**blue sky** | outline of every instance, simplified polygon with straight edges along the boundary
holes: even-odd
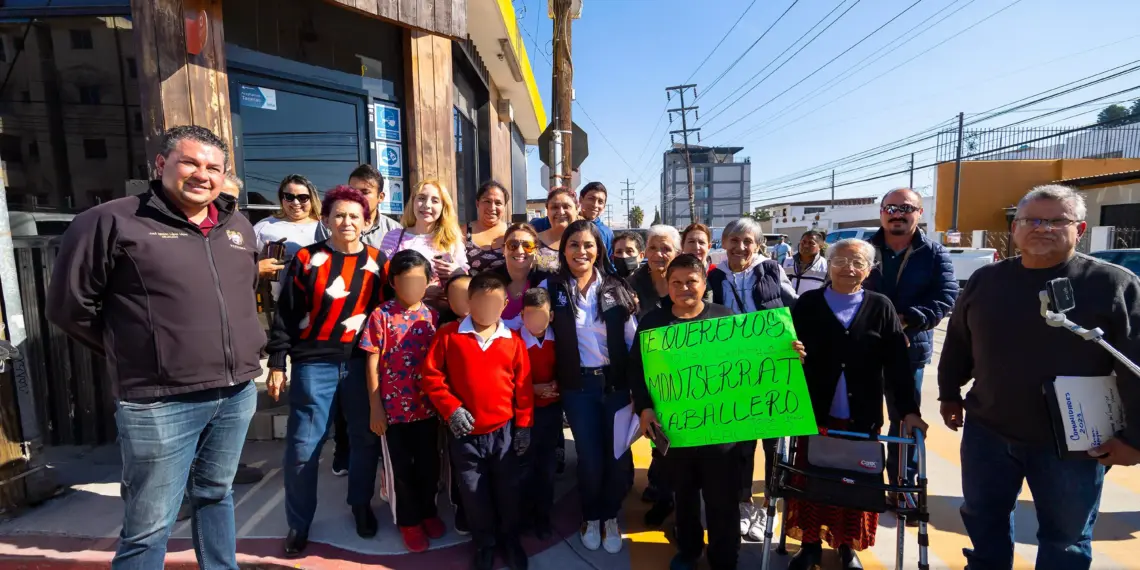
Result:
[[[699,85],[703,144],[744,146],[741,156],[751,156],[753,185],[908,136],[954,118],[958,112],[981,112],[1140,57],[1140,35],[1133,1],[1103,0],[1092,3],[1067,0],[1021,0],[999,14],[848,95],[843,94],[1011,4],[1014,0],[922,0],[866,41],[782,96],[775,97],[913,4],[916,0],[861,0],[809,46],[717,118],[713,108],[838,5],[829,22],[858,0],[799,0],[778,25],[709,91],[705,90],[794,0],[758,0],[710,59],[688,82]],[[658,201],[661,154],[668,146],[665,130],[680,128],[660,119],[667,104],[664,87],[684,83],[750,4],[752,0],[584,0],[583,17],[573,23],[574,84],[577,96],[573,119],[590,134],[590,155],[582,166],[583,180],[602,180],[611,191],[611,206],[625,215],[617,193],[626,177],[635,182],[636,203],[646,211],[647,224]],[[549,113],[551,103],[549,54],[552,23],[546,12],[547,0],[513,0],[538,84]],[[856,67],[858,62],[933,16],[920,30],[949,14],[953,14],[895,51],[833,86],[820,89]],[[1041,104],[1039,109],[1054,109],[1140,84],[1138,73]],[[836,197],[873,195],[908,181],[904,176],[838,188]],[[528,153],[530,197],[542,197],[537,148]],[[809,185],[790,191],[754,192],[753,205],[819,186]],[[848,176],[848,179],[906,167],[906,158]],[[1100,106],[1089,106],[1088,113],[1059,123],[1076,125],[1091,121]],[[932,185],[933,168],[916,173],[915,186]],[[994,127],[1035,115],[1021,112],[986,124]],[[825,198],[826,191],[796,196],[795,200]],[[929,152],[916,160],[920,166],[934,161]],[[815,91],[800,107],[780,112]],[[1040,124],[1071,116],[1072,112],[1045,119]],[[770,100],[762,110],[745,114]]]

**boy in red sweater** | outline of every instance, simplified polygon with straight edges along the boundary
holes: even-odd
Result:
[[[476,548],[474,566],[476,570],[493,570],[496,546],[501,546],[503,558],[511,570],[526,570],[527,558],[518,537],[520,464],[518,459],[530,446],[534,395],[531,380],[530,365],[525,342],[507,329],[500,316],[507,303],[506,285],[502,278],[489,271],[473,277],[469,285],[470,315],[461,321],[442,326],[434,339],[423,367],[422,386],[438,412],[446,421],[454,436],[448,441],[453,470],[457,471],[463,503]]]
[[[524,474],[523,489],[525,496],[523,513],[530,516],[535,536],[540,539],[547,539],[552,533],[550,516],[553,502],[553,490],[556,471],[559,436],[562,432],[562,412],[555,375],[554,333],[550,326],[552,316],[549,292],[543,288],[531,288],[524,293],[521,318],[523,326],[517,332],[525,342],[531,365],[531,376],[535,398],[534,417],[532,431],[532,444],[524,458]]]

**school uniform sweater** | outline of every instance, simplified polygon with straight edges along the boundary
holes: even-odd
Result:
[[[509,334],[505,337],[493,338],[484,350],[477,335],[459,332],[464,320],[443,325],[437,332],[422,368],[422,387],[443,419],[448,420],[460,406],[467,409],[475,419],[474,435],[491,433],[514,419],[515,427],[532,427],[534,399],[529,358],[524,341],[517,335]]]
[[[532,385],[548,384],[556,381],[555,366],[555,342],[552,330],[548,330],[542,339],[538,339],[529,333],[526,329],[522,328],[517,333],[524,341],[526,345],[530,364]],[[535,407],[545,407],[559,400],[556,396],[555,398],[535,398]]]

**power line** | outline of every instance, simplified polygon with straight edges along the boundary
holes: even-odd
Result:
[[[752,8],[756,4],[757,0],[753,0],[741,14],[736,21],[721,38],[713,49],[701,62],[685,81],[684,83],[689,83],[693,78],[715,53],[732,32],[740,23],[746,15]],[[795,0],[794,4],[800,0]]]
[[[999,106],[981,113],[979,117],[968,121],[969,126],[1010,113],[1117,78],[1133,73],[1140,70],[1140,59],[1102,71]],[[844,165],[874,157],[937,137],[939,132],[949,121],[943,121],[937,125],[915,134],[814,167],[757,184],[756,186],[766,186],[781,183],[816,174]]]
[[[917,0],[911,4],[893,17],[834,57],[786,89],[752,110],[747,112],[735,121],[731,121],[729,125],[715,132],[709,136],[714,136],[719,133],[730,127],[738,121],[760,110],[809,79],[854,49],[892,23],[896,20],[904,15],[924,0]],[[733,105],[728,106],[707,120],[710,122]]]
[[[847,9],[814,36],[778,66],[766,75],[726,107],[717,112],[710,120],[714,118],[737,103],[745,96],[752,91],[785,65],[811,44],[862,1],[856,0]],[[716,109],[725,101],[758,76],[799,42],[843,5],[846,0],[842,0],[839,5],[826,15],[786,49],[752,77],[721,101],[713,105],[711,109]]]
[[[977,0],[971,0],[914,35],[897,45],[891,46],[957,4],[961,0],[952,0],[951,2],[921,22],[895,38],[839,74],[791,104],[776,112],[770,117],[751,130],[757,130],[767,126],[790,111],[797,109],[839,84],[854,76],[859,72],[877,62],[918,38],[928,31],[972,4]]]
[[[795,0],[788,7],[754,42],[739,56],[723,71],[711,82],[709,86],[705,91],[706,93],[712,90],[720,81],[722,79],[738,64],[742,61],[745,56],[777,25],[800,0]],[[840,6],[841,4],[847,0],[841,0]],[[686,84],[688,81],[686,79]],[[721,41],[723,42],[723,38]]]
[[[952,40],[1011,8],[1023,0],[1015,0],[1009,4],[951,36],[880,74],[854,88],[847,91],[813,110],[815,112],[822,108],[826,107],[847,96],[861,89],[871,83],[891,73]],[[778,129],[765,134],[765,136],[773,133],[810,115],[809,113],[796,118]]]

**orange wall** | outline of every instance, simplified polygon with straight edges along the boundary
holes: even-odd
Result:
[[[1051,183],[1058,180],[1140,169],[1140,159],[1065,159],[1059,160],[966,161],[962,165],[962,178],[960,189],[958,230],[964,233],[976,230],[1009,231],[1003,208],[1016,205],[1017,201],[1034,186]],[[935,231],[945,231],[951,228],[953,215],[955,163],[949,162],[938,165],[936,173],[936,191],[937,207],[935,219]]]

